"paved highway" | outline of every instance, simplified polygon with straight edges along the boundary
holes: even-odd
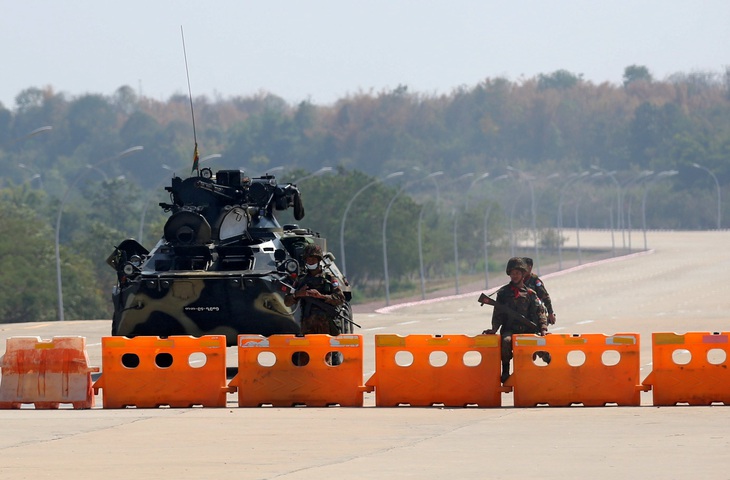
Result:
[[[96,474],[108,478],[215,478],[225,475],[235,478],[288,479],[331,478],[611,478],[729,478],[730,416],[726,406],[696,407],[652,407],[650,393],[643,393],[641,407],[493,408],[375,408],[372,394],[366,395],[366,408],[237,408],[235,395],[229,395],[228,408],[89,410],[0,410],[0,479],[70,478]],[[559,318],[554,333],[605,333],[632,332],[641,334],[642,379],[651,371],[651,332],[727,331],[730,305],[723,280],[730,260],[727,244],[729,232],[649,232],[649,251],[544,276]],[[416,334],[477,334],[488,326],[491,307],[480,307],[476,301],[479,291],[451,298],[355,315],[365,342],[365,380],[374,371],[373,340],[377,333]],[[71,321],[0,325],[1,353],[9,336],[30,335],[45,338],[67,335],[86,336],[91,366],[101,366],[100,338],[108,333],[109,321]],[[611,246],[609,232],[581,232],[581,246]],[[229,365],[235,365],[235,349],[229,349]],[[511,404],[511,394],[503,394],[505,406]],[[507,281],[507,275],[491,281]]]

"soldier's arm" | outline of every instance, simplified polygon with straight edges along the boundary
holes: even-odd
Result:
[[[545,307],[537,295],[535,295],[533,304],[534,314],[538,321],[538,326],[540,330],[540,335],[545,335],[548,330],[548,315]]]
[[[485,330],[484,333],[496,333],[504,324],[506,315],[502,312],[495,308],[494,308],[491,321],[491,329]],[[497,294],[496,301],[497,303],[504,304],[504,298],[500,289]]]
[[[555,324],[555,313],[553,310],[553,302],[550,298],[550,295],[545,287],[545,283],[539,277],[535,286],[535,290],[537,291],[537,295],[542,301],[542,303],[547,311],[548,319],[548,323],[551,325]]]
[[[345,297],[336,279],[328,276],[326,278],[331,287],[331,293],[322,293],[319,288],[311,289],[308,295],[333,306],[339,306],[345,303],[346,301]]]
[[[328,295],[324,295],[324,301],[331,305],[338,306],[344,304],[346,301],[344,294],[341,289],[333,284],[333,289],[332,293]]]

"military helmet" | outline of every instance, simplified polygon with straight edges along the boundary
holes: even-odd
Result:
[[[510,271],[514,269],[519,269],[525,271],[526,273],[528,269],[526,263],[522,257],[513,257],[508,260],[506,268],[506,272],[509,276]]]
[[[305,248],[303,258],[305,259],[308,257],[316,257],[322,260],[323,256],[321,248],[315,244],[308,244]]]

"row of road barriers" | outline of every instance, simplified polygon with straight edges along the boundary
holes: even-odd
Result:
[[[375,392],[376,407],[412,406],[479,407],[502,407],[502,393],[513,392],[514,407],[555,406],[641,406],[641,392],[652,392],[653,406],[730,404],[730,373],[728,369],[728,332],[692,332],[684,334],[652,333],[652,372],[641,382],[640,335],[633,333],[587,334],[513,335],[513,373],[503,386],[500,382],[501,356],[499,335],[375,335],[375,372],[363,385],[363,339],[361,335],[307,335],[239,336],[237,374],[229,381],[227,377],[225,336],[102,337],[102,373],[94,383],[91,374],[100,368],[89,366],[84,337],[55,337],[49,341],[36,337],[8,337],[6,351],[0,363],[0,410],[32,405],[39,409],[52,409],[67,404],[76,409],[94,408],[95,393],[102,391],[103,408],[227,407],[227,395],[237,393],[239,407],[343,406],[362,407],[365,392]],[[550,353],[550,363],[544,362],[544,353]]]

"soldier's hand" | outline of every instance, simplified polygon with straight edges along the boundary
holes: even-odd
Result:
[[[550,325],[554,325],[556,322],[556,318],[555,313],[550,313],[548,316],[548,322]]]
[[[298,298],[306,296],[308,296],[308,288],[310,288],[306,285],[303,285],[299,290],[295,291],[294,296],[294,297]]]
[[[482,332],[483,335],[491,335],[496,333],[495,329],[487,329]]]
[[[323,294],[317,290],[316,289],[312,289],[307,292],[307,296],[319,299],[321,299],[325,298]]]
[[[540,336],[545,336],[549,333],[548,332],[547,328],[543,328],[545,329],[541,329]]]

